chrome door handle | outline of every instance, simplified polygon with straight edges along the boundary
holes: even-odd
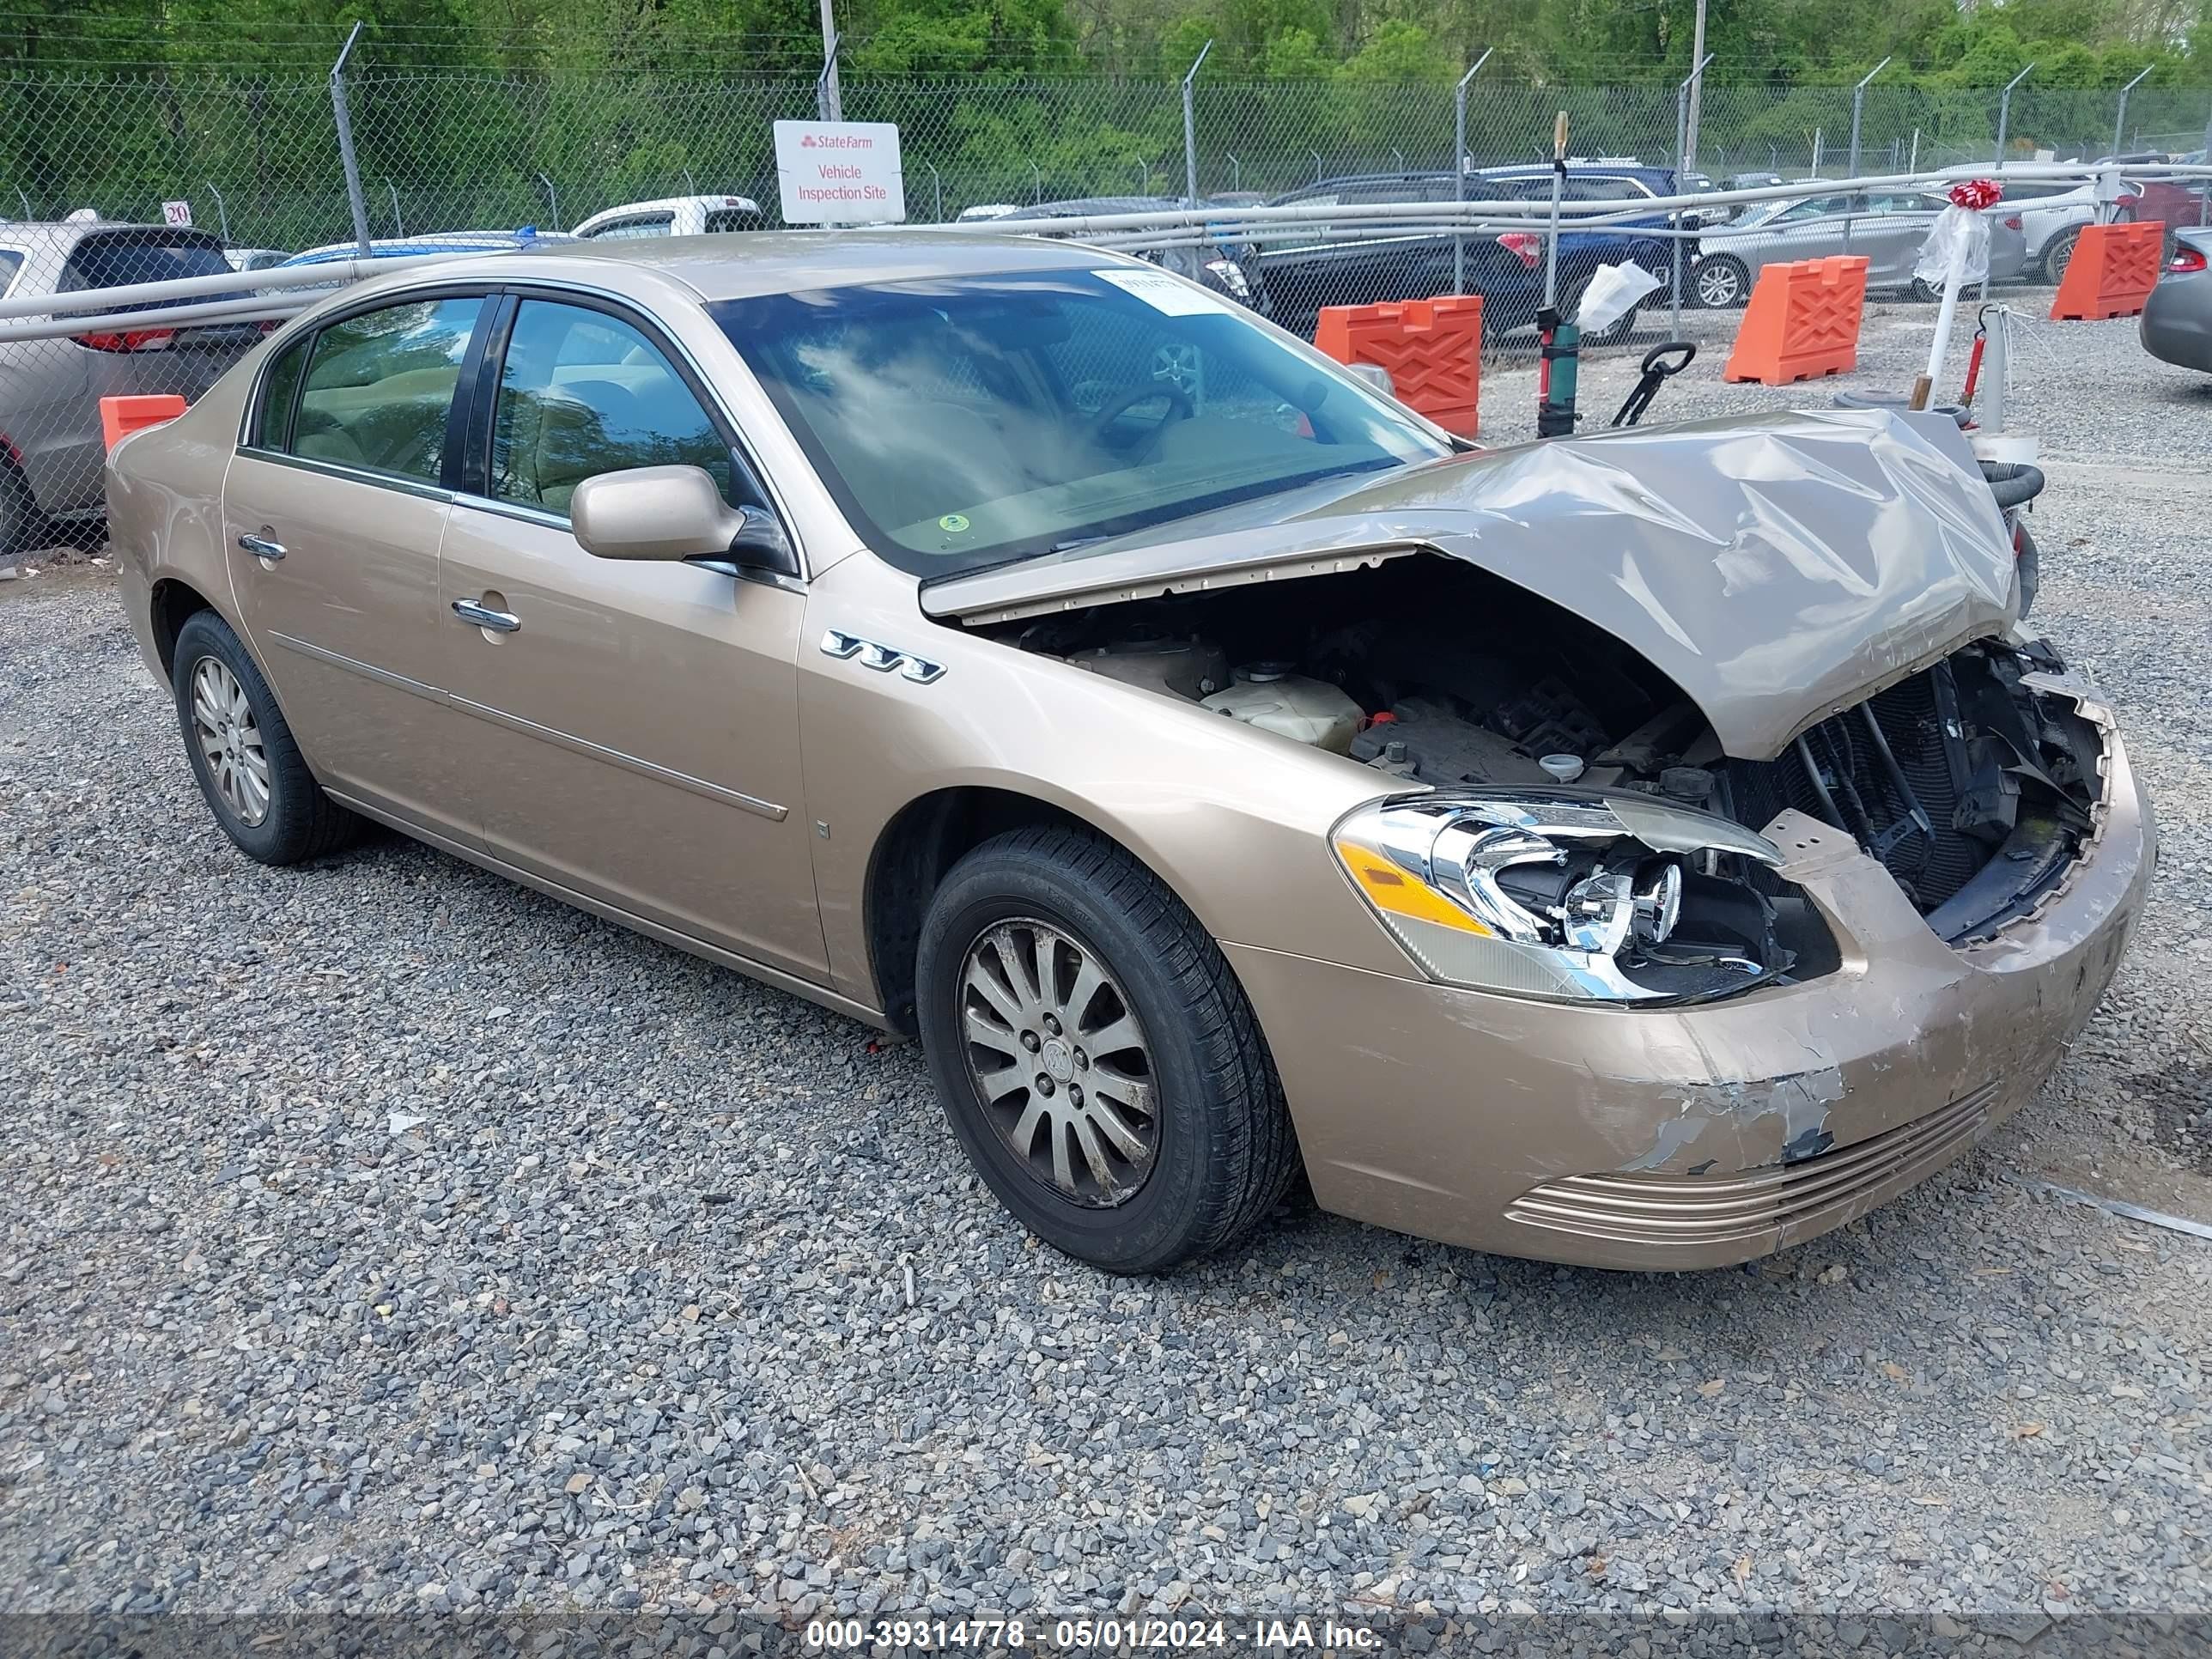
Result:
[[[471,624],[499,632],[508,633],[518,631],[521,625],[520,618],[512,613],[491,609],[477,602],[458,599],[451,605],[457,617]]]
[[[236,540],[239,547],[259,558],[273,561],[281,560],[286,556],[287,550],[281,543],[262,536],[241,533]]]

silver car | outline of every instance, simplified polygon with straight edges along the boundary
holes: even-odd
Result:
[[[2027,263],[2045,281],[2055,285],[2063,280],[2082,228],[2097,222],[2099,205],[2094,184],[2068,185],[2063,183],[2007,182],[2004,199],[2017,213],[2023,226],[2025,254]],[[2123,220],[2131,216],[2128,204],[2140,198],[2140,191],[2130,185],[2116,216]]]
[[[1739,221],[1702,231],[1688,285],[1698,303],[1710,308],[1729,308],[1746,303],[1759,270],[1765,264],[1850,254],[1867,257],[1869,289],[1917,289],[1913,268],[1939,213],[1948,204],[1942,196],[1912,190],[1886,192],[1842,191],[1753,209]],[[1990,276],[1993,282],[2017,279],[2023,272],[2026,258],[2021,218],[2008,204],[1991,210]]]
[[[29,544],[46,522],[98,519],[105,511],[100,398],[115,394],[174,393],[193,401],[264,336],[258,324],[117,331],[92,330],[70,337],[0,343],[0,562]],[[219,238],[187,228],[110,223],[89,219],[58,223],[0,223],[0,296],[17,300],[88,289],[228,273],[233,270]]]

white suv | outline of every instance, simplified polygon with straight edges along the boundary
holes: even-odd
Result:
[[[731,195],[696,195],[627,204],[592,215],[574,227],[570,234],[581,240],[607,240],[691,235],[767,228],[769,223],[756,201],[747,197]]]

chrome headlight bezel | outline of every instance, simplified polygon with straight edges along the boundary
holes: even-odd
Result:
[[[1633,970],[1665,950],[1682,913],[1686,883],[1709,884],[1733,860],[1778,869],[1784,855],[1770,840],[1727,819],[1628,791],[1528,786],[1449,789],[1383,797],[1352,810],[1332,829],[1331,844],[1340,867],[1380,921],[1431,980],[1459,988],[1546,1000],[1616,1003],[1678,1001],[1736,994],[1769,981],[1790,964],[1778,947],[1761,952],[1765,959],[1714,957],[1717,978],[1699,988],[1638,981]],[[1523,866],[1572,866],[1581,872],[1550,902],[1535,904],[1508,890],[1507,872]]]

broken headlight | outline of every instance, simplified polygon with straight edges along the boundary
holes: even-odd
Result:
[[[1776,978],[1794,959],[1776,938],[1773,904],[1741,876],[1748,866],[1778,866],[1783,854],[1766,839],[1725,819],[1628,793],[1525,788],[1447,791],[1378,800],[1355,810],[1335,827],[1332,844],[1348,876],[1392,933],[1431,979],[1467,988],[1561,1000],[1692,1000],[1735,994]]]

